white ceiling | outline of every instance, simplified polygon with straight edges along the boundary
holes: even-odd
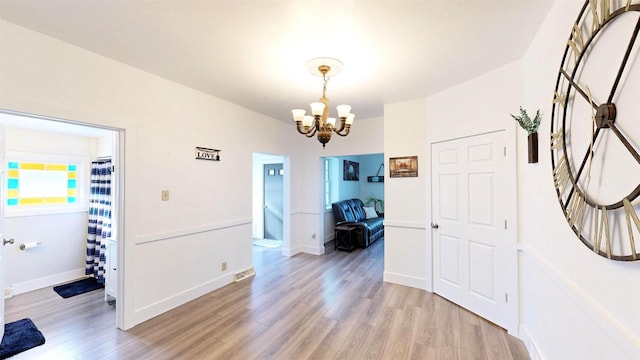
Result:
[[[322,56],[339,58],[344,64],[344,70],[329,82],[327,96],[331,99],[332,113],[340,102],[352,105],[356,120],[383,116],[383,104],[425,97],[506,64],[523,56],[554,0],[510,0],[424,1],[390,0],[367,1],[241,0],[158,1],[140,0],[115,1],[103,0],[0,0],[0,18],[48,35],[283,121],[291,121],[290,109],[304,107],[321,96],[322,80],[306,72],[305,63],[312,58]]]

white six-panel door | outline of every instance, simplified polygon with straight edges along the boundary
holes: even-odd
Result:
[[[503,131],[432,144],[432,222],[434,291],[445,298],[505,328],[509,328],[512,320],[514,307],[509,305],[509,296],[517,294],[517,281],[513,285],[513,274],[517,274],[517,257],[513,239],[508,239],[507,222],[508,201],[516,201],[508,198],[509,178],[505,158],[504,135]]]

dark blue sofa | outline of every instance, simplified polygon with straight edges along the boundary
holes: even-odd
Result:
[[[370,246],[374,242],[384,236],[383,217],[379,217],[367,219],[364,209],[364,203],[359,199],[347,199],[332,204],[332,208],[334,215],[336,225],[347,223],[351,224],[355,226],[355,234],[353,234],[356,246],[363,248]]]

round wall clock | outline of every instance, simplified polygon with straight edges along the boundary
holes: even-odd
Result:
[[[636,0],[586,0],[572,28],[562,59],[555,87],[550,134],[553,181],[560,206],[569,225],[577,237],[594,253],[610,259],[626,261],[640,260],[640,135],[640,3]]]

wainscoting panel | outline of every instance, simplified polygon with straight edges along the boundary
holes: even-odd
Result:
[[[522,306],[521,320],[519,337],[525,342],[532,359],[582,358],[601,359],[636,359],[640,353],[640,339],[636,338],[631,332],[615,320],[602,304],[595,302],[540,255],[527,246],[520,250]]]

